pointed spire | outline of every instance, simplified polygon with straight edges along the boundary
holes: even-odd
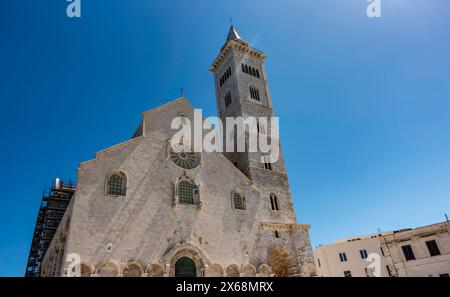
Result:
[[[233,25],[231,25],[229,31],[227,38],[226,42],[227,41],[234,40],[243,40],[240,36],[239,34]]]

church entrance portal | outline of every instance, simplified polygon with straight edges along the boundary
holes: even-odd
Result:
[[[187,257],[180,257],[175,264],[175,277],[197,277],[196,266],[194,262],[194,261]]]

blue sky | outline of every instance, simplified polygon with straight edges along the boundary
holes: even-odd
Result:
[[[382,18],[370,19],[365,15],[366,0],[282,0],[210,1],[82,0],[82,19],[69,19],[65,13],[67,1],[5,0],[0,3],[0,137],[0,195],[2,204],[0,216],[0,276],[20,276],[24,274],[31,238],[43,188],[49,186],[55,176],[75,180],[78,164],[93,157],[97,151],[128,139],[137,127],[142,112],[176,98],[182,86],[186,97],[207,116],[216,115],[212,74],[208,70],[227,34],[230,16],[242,36],[268,55],[266,64],[272,96],[281,127],[281,137],[298,220],[312,225],[311,235],[314,246],[348,236],[429,224],[443,220],[445,212],[450,213],[450,2],[446,0],[382,0]]]

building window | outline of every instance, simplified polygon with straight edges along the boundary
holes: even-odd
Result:
[[[268,156],[263,156],[264,168],[268,170],[272,170],[272,162],[270,161],[270,157]]]
[[[344,277],[352,277],[351,271],[344,271]]]
[[[392,276],[392,272],[389,266],[390,265],[386,265],[386,267],[388,275],[389,276],[391,277]]]
[[[178,144],[172,145],[169,142],[169,147],[170,151],[169,156],[172,161],[178,166],[184,169],[192,169],[196,167],[199,163],[199,156],[197,153],[193,152],[191,148],[186,145],[182,144]]]
[[[258,89],[252,86],[249,86],[249,90],[251,98],[256,100],[259,101],[260,101],[260,98]]]
[[[368,255],[367,250],[364,249],[359,251],[360,253],[361,258],[363,259],[367,259]]]
[[[380,247],[380,248],[381,253],[384,257],[385,255],[384,251],[382,247]]]
[[[442,255],[437,244],[435,240],[429,240],[431,241],[426,241],[426,245],[430,254],[431,257],[436,256]]]
[[[108,178],[107,183],[107,188],[106,193],[109,195],[121,196],[125,196],[126,194],[126,179],[125,174],[121,173],[114,173]]]
[[[258,69],[255,68],[247,65],[243,63],[241,64],[242,70],[242,72],[244,72],[255,77],[260,78],[260,75]]]
[[[261,134],[266,134],[266,127],[264,121],[263,123],[257,122],[257,132]]]
[[[277,211],[279,210],[277,198],[275,194],[270,194],[270,197],[271,209]]]
[[[195,198],[197,194],[197,188],[195,184],[194,185],[191,181],[185,180],[183,180],[179,182],[177,186],[177,190],[178,202],[184,204],[195,204]]]
[[[406,260],[407,261],[414,260],[416,259],[413,251],[411,245],[405,245],[401,247]]]
[[[341,253],[339,253],[339,257],[341,262],[347,262],[347,257],[345,252]]]
[[[230,76],[231,78],[231,67],[228,67],[227,69],[222,75],[219,79],[219,86],[222,87],[228,79]]]
[[[225,96],[224,98],[225,108],[227,108],[232,102],[231,92],[229,91],[228,91]]]
[[[318,267],[320,268],[321,267],[321,263],[319,258],[317,259],[318,263]]]
[[[234,209],[244,210],[246,209],[245,198],[244,196],[239,193],[235,192],[233,194],[233,205]]]
[[[278,238],[280,238],[279,232],[276,230],[275,230],[274,234],[275,232],[275,237]]]

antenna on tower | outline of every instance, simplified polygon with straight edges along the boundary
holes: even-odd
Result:
[[[232,17],[229,18],[230,25],[233,25],[232,21],[233,21]]]
[[[183,97],[183,88],[180,88],[180,97]]]
[[[447,222],[449,221],[447,214],[446,213],[444,214]]]

